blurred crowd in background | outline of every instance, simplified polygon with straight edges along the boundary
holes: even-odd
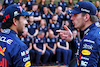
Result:
[[[18,2],[14,2],[14,0],[4,0],[2,4],[2,2],[0,2],[0,31],[2,31],[2,27],[1,27],[3,16],[4,11],[9,5],[13,4],[17,4],[21,6],[24,10],[28,11],[32,14],[30,16],[26,16],[26,21],[27,19],[28,23],[22,33],[19,34],[19,38],[28,46],[30,52],[30,56],[32,65],[36,66],[39,65],[52,65],[56,64],[58,65],[62,64],[65,65],[69,65],[71,60],[74,60],[72,59],[76,58],[77,52],[73,49],[71,49],[75,47],[71,44],[70,44],[66,41],[61,39],[59,35],[60,34],[55,31],[58,30],[64,30],[64,27],[62,26],[66,25],[72,32],[74,38],[78,44],[79,47],[81,45],[79,44],[81,40],[84,36],[83,34],[84,34],[82,30],[76,29],[75,30],[74,25],[70,19],[72,15],[71,15],[67,13],[66,14],[66,10],[69,10],[73,8],[75,4],[74,5],[73,0],[68,0],[68,2],[64,1],[65,0],[60,0],[57,5],[53,2],[56,0],[50,0],[50,3],[48,4],[45,3],[46,0],[41,0],[40,3],[38,3],[34,0],[28,0],[25,2],[22,1],[24,0],[19,0]],[[100,23],[100,3],[99,1],[95,1],[95,5],[97,8],[98,23],[99,21]],[[82,0],[77,0],[80,1],[84,1]],[[90,0],[91,2],[93,1],[91,0]]]

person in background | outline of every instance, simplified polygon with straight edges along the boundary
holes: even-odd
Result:
[[[12,4],[13,2],[14,4],[14,0],[3,0],[3,2],[4,8],[5,8]]]
[[[57,44],[57,48],[58,46],[57,50],[58,48],[60,52],[59,54],[59,58],[61,62],[61,53],[63,55],[63,59],[65,66],[68,66],[70,62],[72,54],[72,50],[70,49],[69,48],[69,43],[67,41],[63,40],[60,38],[59,37]]]
[[[44,13],[43,9],[45,6],[46,5],[45,0],[41,0],[39,4],[39,9],[42,15]]]
[[[52,30],[50,28],[49,30],[49,34],[47,40],[46,38],[46,43],[47,51],[50,53],[49,62],[51,65],[53,60],[51,59],[53,59],[52,56],[56,54],[56,45],[57,47],[56,42],[56,37],[55,39],[54,34]]]
[[[38,34],[36,39],[34,39],[33,43],[34,41],[33,47],[35,51],[36,55],[36,66],[39,66],[39,62],[42,55],[43,57],[43,66],[45,66],[50,55],[50,54],[46,49],[46,44],[44,38],[44,32],[40,31]]]
[[[67,2],[63,1],[65,0],[61,0],[57,3],[59,4],[57,5],[62,7],[62,10],[64,13],[67,6]]]
[[[57,20],[60,24],[60,27],[63,27],[64,23],[64,15],[62,9],[62,7],[60,6],[57,7],[57,12],[55,13],[57,16]]]
[[[80,42],[78,36],[78,32],[75,28],[73,31],[72,29],[72,34],[74,39],[75,39],[79,46],[80,44]]]
[[[28,32],[27,35],[31,38],[36,37],[38,33],[38,28],[36,24],[35,22],[34,24],[34,18],[31,14],[29,17],[29,24],[25,26],[28,28]]]
[[[32,9],[32,4],[36,3],[36,0],[27,0],[26,3],[26,9],[29,11],[33,10]]]
[[[16,4],[21,5],[21,3],[24,3],[23,0],[20,0],[16,2],[18,3]]]
[[[38,10],[38,4],[36,3],[35,2],[32,6],[32,14],[34,17],[34,24],[35,22],[38,27],[39,27],[41,18],[41,14]]]
[[[80,47],[77,54],[78,54],[77,57],[77,67],[98,67],[97,64],[99,63],[100,55],[100,33],[99,35],[100,29],[100,25],[98,21],[98,19],[96,15],[97,10],[96,6],[92,3],[88,1],[79,1],[79,3],[78,1],[72,10],[65,11],[68,12],[66,13],[73,14],[73,17],[72,15],[71,19],[74,25],[74,27],[80,29],[84,31],[84,36],[80,44]],[[61,30],[56,31],[61,33],[60,34],[61,38],[67,41],[72,45],[74,49],[78,47],[76,41],[75,41],[71,32],[65,25],[64,27],[66,30],[67,31]]]
[[[3,6],[0,0],[0,33],[2,31],[1,26],[3,18],[4,9],[1,7]]]
[[[100,22],[100,8],[97,14],[97,15],[99,19],[99,24]]]
[[[51,22],[52,16],[49,12],[47,6],[45,5],[44,4],[43,11],[45,13],[41,14],[41,18],[46,20],[46,21],[47,27],[50,22]]]
[[[74,8],[73,7],[74,5],[73,0],[68,0],[68,7]]]
[[[56,4],[54,4],[54,1],[56,0],[50,0],[50,4],[48,4],[48,8],[50,13],[53,15],[55,13],[57,6],[56,8]]]
[[[73,37],[75,40],[79,49],[80,46],[80,41],[78,37],[78,31],[75,29],[73,29],[72,32]],[[72,59],[75,59],[77,55],[77,51],[76,53],[75,48],[74,50],[72,46],[71,48],[72,45],[70,45],[71,49],[72,49]]]
[[[54,36],[55,38],[59,37],[59,34],[55,31],[58,30],[62,27],[60,27],[60,23],[56,21],[59,19],[57,19],[57,15],[53,15],[52,19],[52,23],[49,24],[48,27],[50,29],[54,32]]]
[[[98,1],[95,2],[95,7],[96,5],[98,12],[100,8],[100,2]]]
[[[48,36],[48,28],[46,24],[46,20],[45,19],[41,19],[39,29],[39,31],[43,31],[45,34],[46,39]]]
[[[26,5],[23,1],[20,5],[25,11],[26,9]]]
[[[57,46],[56,42],[57,44],[57,38],[54,37],[54,33],[50,28],[49,30],[49,35],[47,39],[46,38],[46,43],[47,51],[51,52],[50,53],[49,62],[51,65],[53,62],[53,55],[56,55],[56,64],[59,65],[60,63],[59,64],[60,60],[60,50],[58,48],[56,51]]]

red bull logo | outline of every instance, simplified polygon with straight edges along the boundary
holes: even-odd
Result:
[[[3,57],[1,62],[0,60],[0,67],[7,67],[7,60],[4,58]]]
[[[5,56],[4,52],[5,52],[6,47],[5,47],[2,49],[1,45],[0,48],[0,55],[1,53],[4,57]]]

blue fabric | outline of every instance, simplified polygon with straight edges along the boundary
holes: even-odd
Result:
[[[6,62],[8,67],[14,67],[12,66],[17,67],[24,67],[25,63],[26,65],[29,60],[30,62],[30,58],[28,48],[26,45],[26,44],[23,43],[18,37],[17,33],[15,31],[8,29],[3,30],[0,34],[0,62],[4,60],[1,59],[5,59],[6,60],[5,63],[4,67],[6,64]],[[3,53],[2,51],[3,49]]]

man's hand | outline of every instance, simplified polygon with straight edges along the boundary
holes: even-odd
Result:
[[[66,30],[57,30],[56,32],[60,33],[60,37],[64,40],[68,41],[68,42],[72,41],[73,37],[72,33],[68,27],[64,25],[64,29]]]
[[[55,49],[51,50],[53,51],[53,54],[55,54]]]
[[[45,51],[42,51],[42,55],[44,55]]]

